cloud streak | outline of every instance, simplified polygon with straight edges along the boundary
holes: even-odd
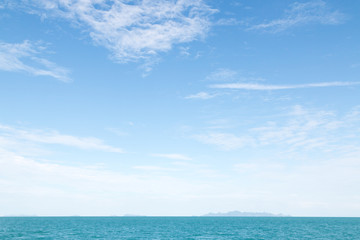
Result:
[[[216,84],[210,85],[210,88],[225,89],[230,89],[251,90],[263,91],[270,90],[279,90],[296,89],[309,88],[330,87],[341,87],[359,85],[360,83],[360,82],[323,82],[319,83],[300,84],[290,85],[267,85],[263,84],[241,83],[234,83],[220,84]]]
[[[285,17],[278,19],[252,26],[247,30],[263,30],[274,33],[284,31],[292,27],[313,23],[327,25],[334,25],[341,24],[345,19],[345,15],[338,11],[334,11],[329,8],[324,1],[320,0],[311,1],[302,3],[296,2],[290,5],[289,9],[285,11]]]
[[[245,146],[253,145],[253,140],[251,137],[243,136],[237,136],[233,134],[227,133],[209,133],[207,134],[202,134],[194,135],[193,138],[200,142],[204,143],[205,144],[214,145],[224,150],[233,150],[241,148]]]
[[[44,53],[46,47],[38,43],[34,43],[27,40],[21,43],[7,43],[0,41],[0,70],[12,72],[26,72],[36,76],[48,76],[62,81],[67,82],[71,80],[69,76],[69,70],[65,68],[61,67],[45,58],[41,57]]]
[[[179,160],[191,160],[191,158],[187,156],[180,154],[172,153],[174,154],[161,154],[157,153],[155,154],[151,154],[151,156],[156,157],[166,158],[170,159]]]
[[[174,44],[181,43],[190,42],[204,36],[211,25],[208,16],[214,12],[201,0],[189,1],[191,0],[173,1],[157,0],[153,1],[147,0],[137,1],[129,3],[127,0],[119,0],[109,1],[103,0],[89,1],[71,1],[59,0],[55,1],[45,0],[38,0],[31,3],[30,6],[32,11],[37,11],[39,15],[52,16],[64,18],[87,29],[94,43],[105,47],[111,51],[115,60],[121,62],[135,61],[156,55],[160,52],[164,52],[170,50]]]
[[[360,119],[360,114],[359,107],[354,108],[349,112],[342,116],[338,116],[333,112],[308,110],[299,105],[295,105],[284,115],[284,119],[276,119],[267,123],[262,126],[250,126],[246,129],[242,129],[240,134],[235,133],[217,132],[213,132],[194,135],[192,137],[196,140],[202,143],[215,146],[223,150],[235,150],[247,147],[259,147],[270,146],[274,148],[281,146],[282,147],[286,146],[287,151],[297,152],[300,148],[302,151],[321,150],[328,152],[344,151],[345,154],[350,154],[359,150],[358,144],[354,144],[358,135],[353,133],[360,131],[355,125]]]
[[[217,95],[215,94],[210,94],[206,92],[199,92],[199,93],[191,95],[185,97],[185,99],[200,99],[205,100],[213,98]]]
[[[16,141],[20,140],[37,143],[51,144],[55,144],[73,147],[89,150],[98,150],[108,152],[112,152],[121,153],[125,152],[121,149],[107,145],[101,140],[97,138],[91,137],[79,137],[68,135],[61,134],[56,131],[33,130],[31,129],[19,129],[4,125],[0,125],[0,134],[7,137],[5,138],[9,140],[17,142]]]
[[[146,165],[144,166],[134,166],[133,168],[138,170],[149,171],[157,171],[155,172],[164,171],[166,172],[171,171],[176,171],[179,169],[171,168],[167,168],[156,166]]]
[[[213,72],[208,76],[207,75],[206,80],[215,81],[228,81],[232,79],[238,74],[237,72],[230,69],[222,68],[220,68]]]
[[[8,207],[0,209],[0,215],[11,215],[34,214],[43,216],[90,215],[121,215],[126,213],[122,209],[114,211],[120,203],[127,205],[127,211],[136,211],[148,215],[160,214],[164,206],[159,203],[158,207],[148,205],[151,200],[168,198],[172,201],[181,198],[188,199],[207,190],[202,183],[184,178],[169,176],[166,172],[172,172],[177,169],[168,169],[149,166],[137,166],[133,168],[144,172],[133,174],[106,169],[90,168],[83,166],[73,166],[65,164],[54,163],[48,160],[43,160],[34,159],[4,150],[0,144],[0,189],[1,195],[0,204]],[[25,199],[33,203],[30,208],[22,203]],[[13,199],[18,199],[20,204],[9,204]],[[174,207],[170,206],[166,211],[174,211]],[[98,204],[106,207],[97,209]]]

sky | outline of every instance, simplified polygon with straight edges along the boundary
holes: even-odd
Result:
[[[336,0],[266,1],[252,0],[28,0],[0,0],[0,216],[17,215],[61,216],[108,216],[129,214],[160,216],[190,216],[216,212],[240,211],[280,213],[295,216],[360,216],[360,15],[360,2]]]

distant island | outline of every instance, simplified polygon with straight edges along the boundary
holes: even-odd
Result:
[[[276,214],[264,212],[247,212],[233,211],[229,211],[231,212],[221,213],[222,212],[214,213],[209,213],[201,216],[221,217],[225,216],[234,217],[285,217],[285,215],[281,214]]]
[[[145,217],[145,215],[129,214],[124,214],[123,217]]]

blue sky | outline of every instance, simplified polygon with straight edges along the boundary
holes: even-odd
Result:
[[[297,1],[229,1],[197,0],[193,1],[59,0],[14,1],[2,0],[0,4],[0,193],[1,215],[114,215],[133,214],[156,215],[200,215],[209,212],[245,211],[281,213],[302,216],[360,216],[360,158],[360,85],[359,4],[354,1],[329,0]]]

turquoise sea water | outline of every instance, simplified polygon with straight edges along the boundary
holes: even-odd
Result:
[[[250,239],[344,239],[360,239],[360,218],[308,218],[286,217],[2,217],[0,220],[0,239]]]

